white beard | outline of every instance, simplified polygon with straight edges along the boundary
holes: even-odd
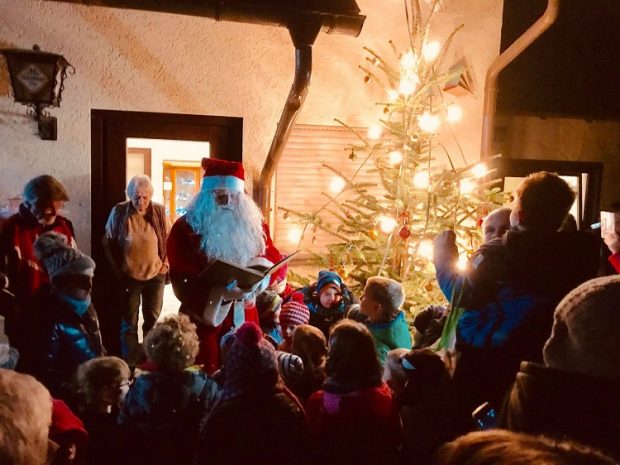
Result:
[[[251,198],[245,193],[241,193],[237,204],[225,207],[217,206],[212,190],[198,192],[190,204],[186,218],[188,223],[197,234],[201,235],[200,248],[210,261],[217,259],[228,261],[239,265],[246,266],[256,257],[264,254],[266,245],[263,227],[263,217],[261,211]]]

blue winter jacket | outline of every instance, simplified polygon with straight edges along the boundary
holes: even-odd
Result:
[[[579,232],[553,232],[515,231],[511,230],[504,237],[485,244],[471,257],[469,270],[461,275],[454,266],[458,257],[456,246],[436,247],[434,259],[437,279],[443,293],[454,305],[466,309],[458,322],[457,333],[457,348],[487,348],[507,350],[522,360],[540,360],[542,346],[550,333],[555,307],[566,293],[581,283],[596,276],[598,259],[598,239],[588,234]]]

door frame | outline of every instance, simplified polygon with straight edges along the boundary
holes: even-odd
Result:
[[[110,353],[118,353],[118,349],[120,316],[114,301],[119,289],[116,281],[107,262],[102,242],[106,222],[111,210],[116,204],[125,200],[126,178],[126,138],[143,138],[200,141],[210,142],[210,157],[242,162],[243,120],[238,117],[232,117],[106,110],[92,109],[91,114],[91,254],[97,265],[97,269],[93,291],[93,300],[100,316],[102,334],[104,342]]]

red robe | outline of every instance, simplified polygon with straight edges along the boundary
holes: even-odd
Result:
[[[200,350],[196,360],[196,364],[202,364],[209,375],[220,367],[220,338],[233,327],[233,316],[231,311],[222,324],[216,327],[204,323],[200,318],[205,307],[209,291],[204,285],[194,285],[193,280],[209,263],[209,259],[200,248],[201,235],[196,234],[183,216],[176,221],[172,227],[167,244],[167,251],[170,267],[171,280],[175,294],[181,302],[180,312],[187,314],[197,326],[197,331],[200,342]],[[280,254],[272,242],[267,224],[263,224],[266,246],[264,257],[274,263],[280,260]],[[245,309],[245,320],[259,324],[257,309],[253,306]]]

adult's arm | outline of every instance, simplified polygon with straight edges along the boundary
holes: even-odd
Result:
[[[119,238],[115,237],[114,230],[115,230],[114,226],[115,222],[119,220],[116,207],[114,207],[110,213],[105,227],[105,231],[103,239],[103,245],[106,257],[114,274],[119,278],[123,277],[121,258],[122,260],[122,255],[121,246],[118,242]]]

